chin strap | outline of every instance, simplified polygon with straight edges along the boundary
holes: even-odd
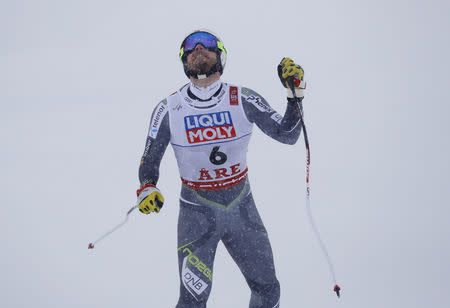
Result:
[[[205,74],[196,74],[191,71],[192,70],[187,69],[187,67],[185,64],[185,72],[188,77],[188,78],[193,77],[193,78],[201,80],[206,78],[214,74],[219,71],[216,64]]]

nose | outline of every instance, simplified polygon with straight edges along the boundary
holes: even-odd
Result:
[[[199,43],[195,46],[194,50],[197,51],[205,49],[203,45],[200,43]]]

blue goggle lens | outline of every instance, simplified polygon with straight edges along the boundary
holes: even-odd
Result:
[[[206,48],[214,48],[218,47],[217,38],[213,35],[209,33],[203,32],[197,32],[187,37],[184,43],[184,52],[187,52],[193,50],[197,44],[201,44]]]

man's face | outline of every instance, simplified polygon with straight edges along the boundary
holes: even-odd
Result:
[[[217,62],[216,53],[212,51],[210,51],[205,48],[199,43],[194,49],[187,57],[187,65],[189,70],[198,75],[203,75],[207,73]]]

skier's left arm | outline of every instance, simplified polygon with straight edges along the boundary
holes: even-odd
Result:
[[[302,119],[300,110],[296,100],[303,101],[304,93],[306,86],[304,79],[304,72],[301,66],[295,63],[292,59],[285,57],[281,61],[277,67],[277,71],[281,82],[287,90],[287,105],[285,113],[283,117],[270,107],[266,100],[260,95],[254,91],[246,88],[242,88],[242,99],[245,112],[249,121],[255,123],[267,135],[283,143],[290,144],[295,144],[300,135],[302,126]],[[291,87],[296,92],[292,93]]]
[[[242,98],[244,110],[248,120],[251,122],[256,124],[265,134],[278,141],[287,144],[295,144],[300,136],[302,126],[300,114],[297,108],[295,100],[292,98],[288,98],[286,109],[283,116],[276,112],[260,94],[248,88],[242,88]]]

